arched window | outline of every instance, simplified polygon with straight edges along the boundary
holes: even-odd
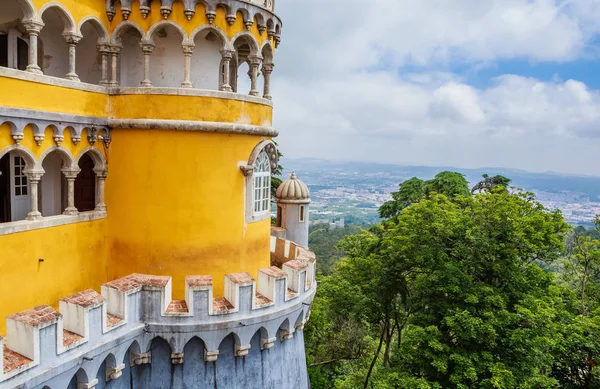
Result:
[[[45,172],[40,181],[40,188],[41,194],[40,198],[41,212],[44,217],[54,216],[62,214],[67,206],[67,181],[62,171],[64,160],[59,152],[53,151],[44,158],[42,166]]]
[[[94,171],[94,161],[87,153],[80,158],[79,167],[81,170],[75,181],[75,192],[74,194],[75,206],[79,212],[93,211],[96,206],[96,174]]]
[[[6,222],[24,220],[27,216],[30,209],[30,195],[29,191],[28,178],[24,171],[26,166],[25,160],[21,156],[11,152],[0,159],[0,222]]]
[[[253,180],[254,186],[253,191],[254,195],[253,200],[253,211],[254,215],[258,215],[270,212],[271,175],[270,160],[268,154],[263,150],[259,155],[255,164],[253,174]]]

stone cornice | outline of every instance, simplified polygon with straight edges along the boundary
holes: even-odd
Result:
[[[108,119],[108,126],[114,129],[135,129],[158,130],[196,131],[206,132],[223,133],[237,134],[258,135],[272,137],[278,136],[278,131],[271,127],[234,123],[214,122],[175,120],[145,119]]]

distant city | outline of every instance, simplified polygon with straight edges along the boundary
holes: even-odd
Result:
[[[332,228],[343,226],[344,224],[367,225],[378,222],[378,208],[391,198],[390,193],[397,190],[399,183],[412,177],[429,179],[442,171],[456,171],[465,175],[470,184],[475,185],[481,178],[483,174],[495,175],[500,174],[512,179],[511,185],[535,193],[539,201],[549,209],[560,209],[568,223],[575,225],[590,225],[595,215],[600,213],[600,177],[571,175],[552,173],[533,173],[519,170],[494,168],[466,169],[443,167],[405,166],[356,162],[335,162],[311,159],[284,159],[282,163],[285,169],[285,174],[290,174],[292,170],[296,171],[301,179],[309,186],[313,202],[311,206],[311,224],[331,224]]]

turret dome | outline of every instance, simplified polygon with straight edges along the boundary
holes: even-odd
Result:
[[[290,177],[290,179],[285,181],[279,186],[277,190],[276,195],[278,202],[310,202],[310,192],[308,188],[305,183],[297,178],[297,177],[294,171]]]

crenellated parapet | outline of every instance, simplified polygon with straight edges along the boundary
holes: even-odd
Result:
[[[109,351],[113,354],[120,343],[136,339],[142,347],[128,357],[132,366],[152,363],[151,344],[157,336],[169,342],[171,364],[185,364],[186,345],[195,337],[202,339],[204,362],[216,362],[223,351],[222,341],[232,334],[234,339],[233,352],[236,357],[246,357],[250,351],[263,351],[272,349],[276,344],[293,339],[295,331],[301,331],[304,327],[316,288],[314,281],[315,257],[310,251],[293,243],[274,238],[272,245],[273,256],[278,258],[278,265],[259,270],[258,281],[248,273],[226,274],[224,297],[214,298],[212,276],[190,276],[185,280],[185,300],[172,300],[172,277],[135,274],[103,284],[100,293],[93,290],[87,290],[60,300],[58,311],[46,304],[7,317],[7,336],[3,341],[0,375],[0,388],[16,386],[24,382],[42,384],[64,373],[68,374],[85,360]],[[118,379],[123,368],[116,362],[106,370],[106,378]],[[252,339],[260,333],[260,350],[252,350]],[[85,375],[92,378],[97,365],[91,364],[92,368]],[[116,361],[123,359],[127,355],[120,355]]]

